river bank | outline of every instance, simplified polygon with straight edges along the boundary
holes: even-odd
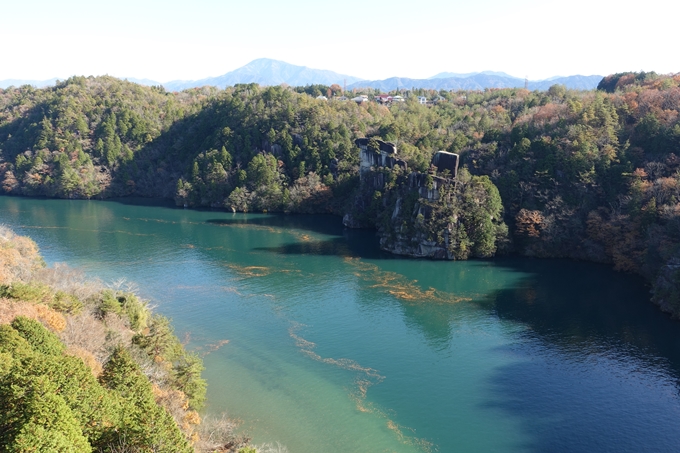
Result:
[[[121,281],[111,286],[86,277],[80,272],[62,264],[47,268],[34,241],[3,226],[0,231],[0,352],[6,355],[0,375],[0,402],[7,412],[0,419],[2,443],[7,447],[56,451],[127,451],[192,452],[239,451],[248,446],[248,437],[236,433],[237,423],[224,417],[202,420],[198,412],[204,405],[206,383],[201,377],[202,361],[197,355],[188,353],[175,335],[168,319],[154,312],[146,301],[138,297],[130,286]],[[59,384],[61,397],[54,394],[52,403],[18,401],[8,389],[21,387],[29,395],[36,390],[42,377]],[[33,404],[53,404],[54,418],[45,419]],[[70,368],[66,376],[41,364],[45,360]],[[25,430],[33,424],[45,431],[37,437]],[[81,391],[74,393],[67,389],[80,385]],[[96,404],[94,412],[82,405]]]

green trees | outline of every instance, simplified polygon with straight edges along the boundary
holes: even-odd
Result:
[[[177,361],[173,369],[175,384],[176,388],[181,388],[188,398],[189,403],[191,408],[201,408],[205,404],[207,382],[200,376],[204,368],[203,363],[199,356],[195,354],[183,354]]]
[[[68,359],[63,354],[63,346],[55,335],[48,331],[38,321],[18,316],[10,326],[0,326],[0,350],[11,357],[11,364],[0,377],[0,402],[3,408],[0,418],[0,442],[13,452],[51,451],[64,452],[91,452],[92,448],[83,431],[84,426],[79,416],[83,415],[84,402],[73,399],[78,390],[88,385],[76,379],[84,376],[77,372],[83,369],[91,384],[94,378],[81,361],[62,364],[61,359]]]
[[[155,403],[151,384],[124,348],[117,348],[111,356],[104,368],[100,381],[104,387],[113,391],[121,400],[121,409],[117,435],[125,441],[125,445],[137,451],[148,452],[192,452],[192,448],[179,430],[176,423],[166,411]]]
[[[78,422],[63,398],[58,393],[58,388],[44,376],[26,378],[21,384],[20,388],[14,388],[15,392],[10,395],[2,395],[6,413],[0,420],[4,428],[12,434],[2,437],[8,452],[25,453],[46,451],[64,453],[88,453],[92,451],[92,447],[84,436]],[[14,419],[6,425],[5,419]]]
[[[170,414],[156,404],[151,384],[124,348],[116,349],[107,363],[98,383],[88,367],[78,358],[65,355],[63,345],[57,337],[46,329],[38,321],[18,316],[10,325],[0,326],[0,353],[4,361],[0,372],[0,443],[10,452],[34,452],[38,451],[75,452],[107,451],[113,445],[124,445],[142,452],[189,452],[193,450]],[[195,374],[200,372],[200,365],[190,358],[183,363],[178,378],[184,382],[198,381]],[[194,386],[195,393],[200,394],[200,390]]]
[[[133,343],[140,348],[156,363],[168,367],[173,380],[173,387],[179,389],[188,397],[189,404],[192,409],[200,409],[205,401],[206,383],[201,377],[203,366],[202,362],[198,356],[186,352],[175,335],[172,327],[168,318],[156,314],[150,319],[148,333],[140,333],[133,337]]]
[[[65,349],[63,343],[53,334],[47,330],[38,322],[32,319],[24,317],[17,317],[11,324],[12,328],[25,340],[26,340],[34,351],[44,354],[51,355],[58,355],[64,352]]]
[[[470,255],[478,257],[492,257],[496,252],[499,244],[507,240],[507,227],[503,222],[503,207],[498,189],[487,176],[472,176],[468,182],[462,184],[459,215],[465,230],[465,235],[470,244]]]
[[[128,166],[134,167],[133,161],[140,151],[187,112],[194,110],[199,103],[198,95],[187,94],[179,100],[151,88],[145,88],[110,77],[88,78],[73,77],[49,89],[35,90],[24,87],[2,93],[0,97],[0,129],[3,137],[0,141],[4,161],[9,162],[0,172],[6,176],[9,170],[17,183],[4,185],[14,193],[53,196],[68,198],[88,198],[100,195],[126,194],[129,189],[126,185],[132,175],[136,180],[139,174],[130,175]],[[18,116],[14,108],[20,105],[22,113]],[[122,177],[127,170],[127,178]]]
[[[278,167],[276,158],[270,154],[265,155],[257,154],[251,160],[248,165],[247,173],[249,182],[252,188],[255,189],[265,186],[269,186],[275,182],[277,178],[277,173]]]

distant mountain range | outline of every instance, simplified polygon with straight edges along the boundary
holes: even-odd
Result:
[[[347,89],[369,88],[378,89],[385,92],[401,89],[419,88],[441,90],[482,90],[486,88],[523,88],[526,80],[506,75],[495,75],[503,73],[493,73],[489,71],[470,75],[464,73],[459,76],[449,77],[438,75],[428,79],[415,79],[395,77],[376,81],[362,81],[349,85]],[[561,84],[571,89],[588,90],[595,89],[604,76],[597,75],[586,76],[577,75],[565,77],[555,77],[545,80],[528,82],[528,90],[546,90],[554,84]]]
[[[429,78],[429,79],[452,78],[465,78],[482,74],[485,75],[489,75],[505,77],[514,78],[508,74],[503,72],[489,71],[480,71],[482,72],[463,73],[443,72]]]
[[[0,81],[0,88],[4,89],[10,86],[14,86],[31,85],[40,88],[47,86],[51,86],[55,84],[58,79],[53,77],[52,79],[39,81],[37,80],[12,79],[8,79]]]
[[[47,80],[37,81],[39,80],[10,79],[0,80],[0,89],[5,89],[11,86],[19,87],[25,85],[31,85],[37,88],[41,88],[55,85],[57,81],[66,79],[64,78],[53,78]],[[151,86],[156,85],[162,85],[161,83],[148,79],[142,79],[121,77],[121,79],[142,85]]]
[[[147,79],[126,78],[130,81],[143,85],[163,85],[168,91],[179,91],[190,88],[204,86],[215,86],[221,88],[241,83],[257,83],[261,85],[279,85],[284,83],[293,86],[303,86],[313,84],[331,85],[336,84],[343,85],[346,81],[348,89],[357,88],[377,88],[384,92],[400,89],[420,88],[442,90],[482,90],[486,88],[517,88],[525,86],[525,80],[501,72],[487,71],[472,73],[458,73],[444,72],[426,79],[416,79],[395,77],[382,80],[367,81],[356,77],[336,73],[332,71],[315,69],[294,65],[281,61],[263,58],[255,60],[240,68],[220,76],[193,81],[179,80],[162,83]],[[529,81],[528,86],[530,90],[547,90],[551,85],[560,84],[573,89],[590,90],[596,88],[602,77],[598,75],[586,76],[576,75],[567,77],[558,77],[537,81]],[[0,81],[0,88],[6,88],[11,85],[18,86],[28,84],[38,87],[51,86],[56,82],[57,78],[43,81],[9,79]]]

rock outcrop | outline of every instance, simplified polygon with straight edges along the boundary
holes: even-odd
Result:
[[[378,231],[381,249],[395,254],[421,258],[444,259],[460,259],[468,256],[467,252],[460,253],[460,248],[465,246],[465,237],[461,242],[461,225],[451,206],[456,203],[455,186],[457,181],[459,160],[458,154],[441,151],[434,154],[430,169],[427,173],[409,172],[406,162],[398,158],[396,145],[378,140],[365,138],[356,140],[360,155],[360,171],[361,189],[352,210],[343,217],[343,224],[350,228],[376,227]]]

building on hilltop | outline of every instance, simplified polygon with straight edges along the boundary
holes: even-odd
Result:
[[[378,102],[382,104],[387,104],[391,103],[393,99],[391,95],[385,94],[379,94],[374,97],[374,99]]]

